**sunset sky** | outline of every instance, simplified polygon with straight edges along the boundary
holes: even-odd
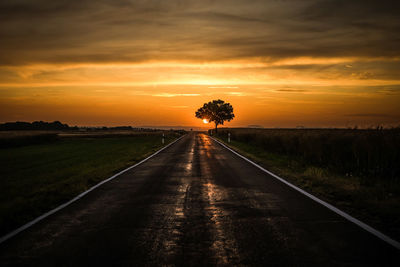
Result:
[[[223,99],[233,105],[236,118],[225,126],[233,127],[255,125],[267,127],[336,127],[390,125],[400,125],[400,1],[379,0],[265,0],[261,1],[231,0],[222,1],[200,0],[107,0],[98,1],[78,0],[56,1],[52,0],[0,0],[0,122],[12,121],[57,120],[73,125],[130,125],[134,126],[149,125],[157,126],[166,125],[203,126],[203,122],[194,117],[194,112],[205,102],[215,99]]]

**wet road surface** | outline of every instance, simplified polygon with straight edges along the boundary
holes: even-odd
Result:
[[[191,133],[146,162],[93,191],[80,200],[0,245],[0,266],[110,266],[167,265],[251,265],[284,266],[396,266],[399,262],[399,251],[280,182],[228,151],[204,134]]]

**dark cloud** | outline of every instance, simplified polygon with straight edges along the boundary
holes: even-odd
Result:
[[[156,0],[117,1],[105,0],[100,1],[78,0],[61,1],[39,0],[34,1],[22,0],[2,0],[0,4],[0,65],[16,65],[37,63],[118,62],[133,62],[151,60],[167,60],[212,61],[238,59],[251,57],[264,58],[268,60],[305,56],[316,57],[377,57],[390,58],[400,56],[400,18],[397,13],[400,5],[397,1],[374,1],[370,0],[334,1],[304,0],[278,1],[250,1],[238,0],[234,1]]]
[[[315,1],[306,8],[300,13],[301,17],[307,19],[315,21],[330,21],[334,20],[342,24],[347,24],[355,22],[360,22],[375,21],[377,17],[384,18],[384,21],[398,17],[398,11],[400,8],[400,4],[398,1],[390,0],[382,0],[378,1],[374,0],[354,0],[350,1],[346,0],[322,0],[320,1]]]

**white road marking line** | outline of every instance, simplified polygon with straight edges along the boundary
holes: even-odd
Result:
[[[222,146],[241,158],[255,166],[266,173],[306,196],[322,205],[351,222],[355,224],[384,241],[396,248],[400,250],[400,243],[370,226],[346,213],[330,204],[316,197],[309,193],[290,183],[282,178],[267,170],[262,167],[256,163],[238,153],[221,142],[212,137],[209,137],[218,143]]]
[[[184,135],[154,153],[141,161],[129,167],[110,177],[100,182],[89,189],[81,193],[72,199],[65,203],[49,211],[29,222],[9,233],[0,238],[0,244],[37,223],[49,216],[66,207],[74,202],[78,200],[90,192],[104,184],[112,180],[122,174],[143,163],[156,155],[181,139],[186,135]]]

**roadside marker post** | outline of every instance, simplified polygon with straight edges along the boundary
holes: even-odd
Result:
[[[166,143],[165,142],[165,137],[164,139],[165,136],[163,132],[162,137],[162,144]]]
[[[228,135],[228,143],[232,142],[231,141],[230,138],[231,134],[229,132]]]

